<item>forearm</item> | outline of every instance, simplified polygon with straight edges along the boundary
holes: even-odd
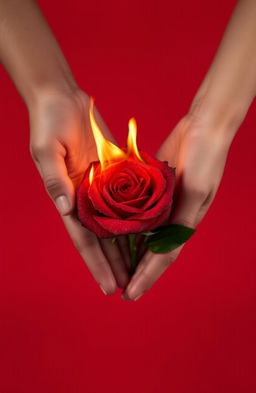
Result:
[[[254,98],[256,91],[256,49],[255,45],[256,39],[256,0],[240,0],[234,10],[221,43],[210,68],[193,101],[189,114],[193,117],[201,119],[213,129],[225,129],[232,137],[243,120]]]
[[[0,0],[0,59],[16,86],[28,107],[37,99],[40,92],[46,89],[67,92],[69,92],[77,87],[75,81],[63,54],[48,25],[34,0]]]

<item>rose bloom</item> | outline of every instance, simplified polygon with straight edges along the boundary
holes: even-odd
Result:
[[[133,234],[153,230],[157,227],[163,224],[168,220],[171,210],[175,180],[175,176],[174,169],[169,167],[167,162],[162,162],[152,157],[146,153],[139,151],[142,161],[133,156],[129,156],[125,159],[112,163],[101,171],[101,165],[99,161],[91,163],[86,172],[83,180],[77,191],[77,206],[78,216],[83,226],[93,232],[100,238],[112,238],[118,235]],[[93,178],[90,179],[91,168],[93,165]]]

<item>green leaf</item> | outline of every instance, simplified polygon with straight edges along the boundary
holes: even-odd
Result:
[[[115,237],[114,236],[111,240],[112,244],[114,244],[116,242],[117,238]]]
[[[175,224],[171,224],[171,225],[159,228],[157,232],[152,235],[147,237],[146,242],[147,247],[154,253],[165,253],[173,250],[177,248],[187,241],[194,233],[196,231],[192,228],[181,225]]]

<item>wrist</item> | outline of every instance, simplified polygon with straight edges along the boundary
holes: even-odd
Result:
[[[204,140],[213,146],[218,146],[219,150],[228,151],[241,122],[242,118],[235,113],[233,115],[227,111],[222,113],[218,111],[216,107],[207,104],[209,103],[201,97],[200,98],[196,97],[193,101],[189,111],[185,116],[183,120],[184,128],[194,140]]]
[[[75,102],[80,103],[87,95],[82,91],[80,89],[77,85],[65,85],[67,84],[58,85],[43,85],[34,92],[33,97],[31,95],[31,99],[28,100],[27,106],[29,113],[36,112],[37,108],[44,107],[49,107],[55,103],[69,103],[67,102],[73,103]]]
[[[54,81],[48,80],[38,80],[33,82],[32,86],[29,87],[24,95],[24,99],[27,107],[30,112],[34,107],[39,105],[47,99],[52,99],[60,97],[71,97],[76,94],[79,89],[72,75],[71,75],[66,75],[60,76],[57,80],[57,77]]]
[[[237,131],[244,119],[251,103],[251,101],[242,99],[238,102],[233,99],[228,100],[228,104],[219,97],[213,97],[209,91],[204,94],[197,94],[193,100],[192,104],[186,117],[190,123],[206,132],[213,133],[217,135],[228,143],[231,143]]]

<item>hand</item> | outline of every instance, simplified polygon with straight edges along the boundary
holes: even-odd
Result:
[[[98,159],[97,151],[89,121],[89,97],[78,89],[71,94],[48,91],[41,94],[30,109],[30,127],[31,131],[30,146],[30,151],[48,193],[55,204],[72,239],[75,246],[82,256],[95,279],[105,293],[110,294],[114,293],[117,287],[125,287],[129,281],[128,270],[129,265],[126,239],[122,237],[113,245],[110,239],[99,239],[80,224],[74,212],[75,204],[75,191],[81,180],[90,162]],[[96,108],[94,108],[95,117],[106,138],[114,142],[111,134]]]
[[[165,141],[157,154],[158,158],[163,161],[168,161],[169,165],[176,168],[176,186],[174,198],[174,205],[171,217],[171,223],[181,224],[192,228],[196,227],[205,215],[217,191],[223,173],[228,151],[231,141],[223,130],[209,129],[209,127],[198,119],[192,119],[190,115],[182,119]],[[170,252],[162,254],[155,254],[147,250],[138,265],[135,273],[127,287],[123,297],[127,300],[131,299],[135,300],[151,287],[169,266],[178,256],[183,246],[182,246]]]

